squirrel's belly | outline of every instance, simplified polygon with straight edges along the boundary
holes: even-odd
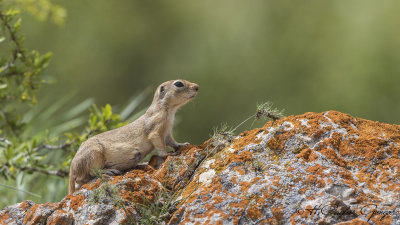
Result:
[[[148,151],[151,150],[151,145],[133,146],[130,144],[121,143],[117,144],[113,144],[112,148],[108,149],[104,152],[105,164],[105,168],[111,168],[121,170],[125,170],[130,169],[134,167],[146,156]]]

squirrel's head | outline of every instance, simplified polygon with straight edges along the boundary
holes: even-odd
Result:
[[[178,108],[193,99],[197,94],[200,85],[181,79],[173,80],[162,83],[156,90],[153,102],[156,101],[166,106],[174,108]]]

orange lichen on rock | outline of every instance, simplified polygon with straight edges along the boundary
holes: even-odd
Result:
[[[256,207],[254,206],[252,206],[247,209],[247,214],[250,219],[255,220],[261,217],[262,215],[262,211]]]
[[[77,195],[68,195],[66,199],[68,200],[69,198],[70,202],[70,207],[74,210],[78,210],[78,208],[83,206],[83,202],[85,201],[85,197],[83,195],[79,194]]]
[[[329,168],[326,167],[318,164],[316,164],[316,165],[308,167],[306,170],[307,172],[317,175],[322,176],[324,175],[324,171]]]
[[[334,149],[330,148],[324,148],[319,151],[319,152],[324,155],[330,160],[334,163],[342,167],[346,167],[347,165],[347,161],[338,156]]]
[[[55,204],[53,203],[46,203],[41,205],[37,204],[36,204],[30,208],[27,212],[26,216],[24,218],[23,223],[26,224],[40,224],[44,223],[49,215],[51,214],[55,207]]]
[[[225,165],[229,164],[233,162],[244,162],[248,161],[252,159],[252,152],[246,151],[245,151],[238,154],[234,154],[229,156],[225,159],[223,164]]]
[[[337,224],[340,225],[370,225],[370,223],[368,223],[368,222],[357,219],[352,219],[354,220],[343,222]]]
[[[295,225],[298,224],[296,220],[297,220],[297,218],[301,215],[297,212],[296,212],[292,214],[289,220],[291,225]]]
[[[277,222],[282,221],[283,219],[283,208],[281,207],[279,208],[271,208],[271,210],[273,217],[276,221]]]
[[[257,135],[265,130],[261,129],[255,129],[250,131],[245,131],[239,135],[240,137],[240,138],[234,141],[233,146],[234,149],[242,149],[242,148],[250,143],[258,144],[261,140],[257,138]]]
[[[24,209],[22,210],[26,210],[31,207],[32,207],[31,204],[28,203],[28,201],[24,201],[20,203],[19,208]]]
[[[96,179],[95,182],[91,182],[87,184],[85,184],[81,187],[89,190],[91,190],[95,189],[99,187],[101,183],[101,180],[100,179]]]
[[[55,211],[47,220],[46,224],[49,225],[68,225],[73,223],[74,219],[72,214],[68,214],[65,210],[57,210],[59,211]],[[91,219],[90,217],[89,219]]]
[[[25,217],[23,222],[26,223],[30,222],[31,221],[35,223],[39,222],[36,220],[41,218],[36,218],[36,219],[34,222],[33,219],[35,217],[35,213],[37,209],[40,205],[37,204],[32,207],[30,209],[27,213],[27,215]]]
[[[326,187],[325,186],[325,181],[317,176],[313,175],[308,175],[305,181],[307,183],[311,185],[315,185],[320,188]]]
[[[240,186],[243,193],[246,193],[250,187],[251,185],[251,183],[246,181],[242,181],[244,182],[239,182],[239,186]]]
[[[10,218],[9,214],[0,214],[0,224],[7,224],[7,223]]]
[[[306,149],[301,150],[299,154],[295,157],[301,158],[306,161],[310,161],[310,156],[312,152],[312,150],[308,148],[304,148]],[[312,159],[311,161],[313,161]]]

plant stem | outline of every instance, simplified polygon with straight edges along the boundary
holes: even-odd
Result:
[[[243,121],[234,128],[231,130],[234,131],[246,122],[255,116],[255,115],[256,114],[252,115]]]
[[[0,185],[1,186],[2,186],[6,188],[7,188],[21,192],[31,195],[36,197],[41,198],[41,196],[37,194],[27,191],[20,189],[17,188],[9,185],[1,184]]]

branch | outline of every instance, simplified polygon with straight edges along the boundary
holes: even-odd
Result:
[[[12,143],[10,141],[5,138],[0,138],[0,142],[3,142],[7,145],[11,145]]]
[[[22,58],[25,64],[25,59],[26,59],[25,55],[23,53],[22,48],[19,42],[18,41],[14,31],[10,25],[7,21],[6,17],[0,10],[0,19],[3,21],[4,25],[9,33],[12,41],[15,43],[16,47],[15,51],[13,55],[13,63],[15,62],[18,56],[18,53],[20,53]]]
[[[37,147],[32,150],[37,151],[44,149],[55,150],[56,150],[60,149],[66,151],[68,151],[68,147],[74,143],[76,141],[72,141],[72,142],[60,144],[61,145],[52,145],[46,144],[44,143]]]
[[[28,66],[28,64],[26,60],[26,56],[19,40],[16,34],[17,31],[11,26],[7,20],[7,15],[3,14],[2,10],[1,12],[0,10],[0,19],[3,23],[4,26],[8,32],[10,36],[11,40],[15,45],[15,49],[11,52],[13,57],[11,61],[7,62],[5,66],[1,67],[0,75],[1,74],[3,73],[7,75],[5,72],[9,69],[14,66],[19,56],[21,57],[21,61],[27,66]],[[18,74],[10,74],[7,76],[18,75]]]
[[[61,170],[49,171],[42,169],[31,167],[15,167],[22,171],[33,172],[37,172],[48,175],[58,176],[63,178],[68,176],[69,174],[69,172],[64,170]]]
[[[32,172],[36,172],[48,175],[58,176],[63,178],[68,176],[70,172],[63,170],[47,171],[48,170],[38,168],[30,167],[15,165],[11,165],[21,171]],[[8,163],[6,163],[2,166],[8,168],[12,166]]]

